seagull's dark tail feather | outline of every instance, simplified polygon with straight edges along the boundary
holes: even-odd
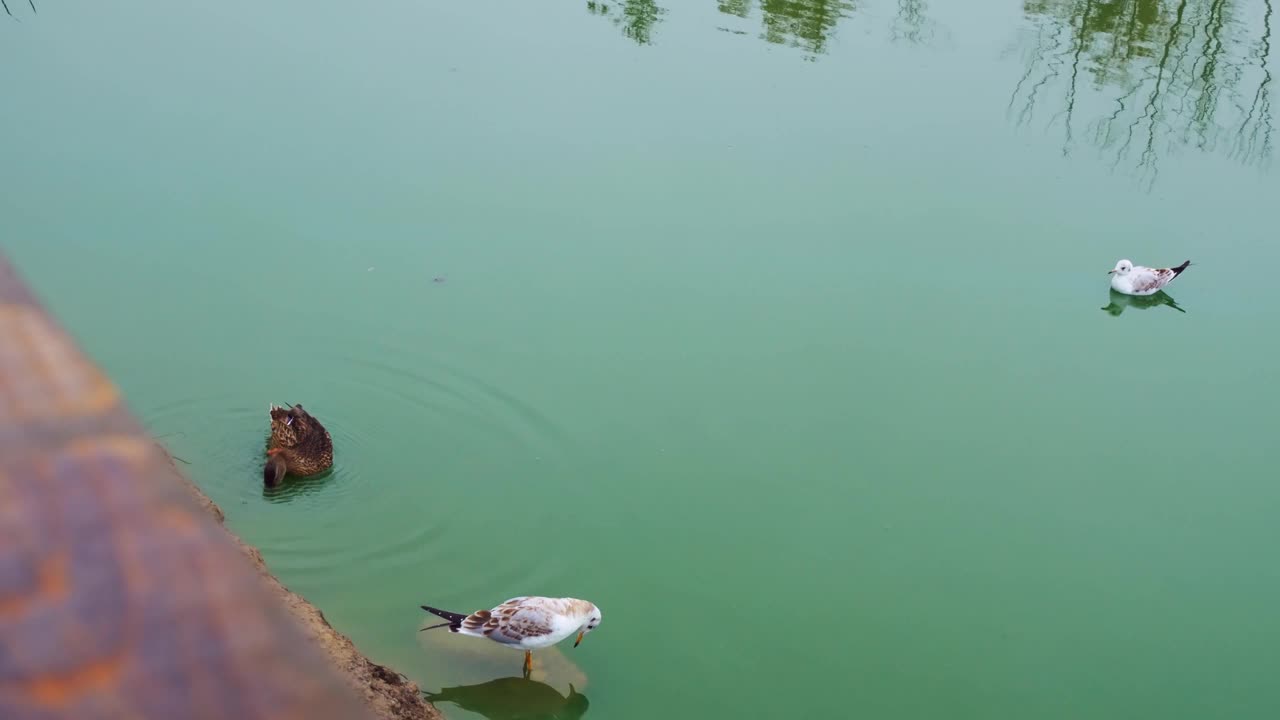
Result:
[[[419,606],[424,610],[447,620],[448,622],[421,629],[425,630],[448,626],[451,632],[457,632],[461,627],[462,622],[467,616],[463,614],[454,613],[423,605]]]
[[[1175,277],[1182,273],[1191,263],[1190,259],[1185,261],[1180,265],[1176,267],[1170,268],[1173,272]]]

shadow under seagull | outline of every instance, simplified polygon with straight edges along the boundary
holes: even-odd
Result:
[[[1113,290],[1109,290],[1110,296],[1110,304],[1101,309],[1113,316],[1119,317],[1127,307],[1143,310],[1160,306],[1167,306],[1185,314],[1185,310],[1178,305],[1174,299],[1162,290],[1150,296],[1135,296],[1123,294]]]
[[[421,672],[443,687],[470,686],[483,683],[495,677],[520,677],[520,653],[493,642],[478,642],[476,638],[457,633],[439,632],[416,632],[416,637],[423,651]],[[568,693],[570,686],[584,692],[590,684],[588,676],[559,648],[554,646],[541,649],[535,653],[529,679],[548,685],[560,693]]]
[[[534,680],[516,677],[504,677],[477,684],[442,688],[438,693],[424,692],[424,696],[433,703],[450,702],[464,710],[482,715],[490,720],[575,720],[584,716],[589,706],[589,700],[570,684],[567,698],[550,685]]]

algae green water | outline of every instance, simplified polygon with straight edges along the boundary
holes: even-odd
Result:
[[[366,652],[433,690],[456,687],[439,705],[452,717],[1263,718],[1280,717],[1280,490],[1276,468],[1278,181],[1273,171],[1276,24],[1270,0],[722,2],[231,2],[11,3],[0,19],[0,243],[61,319],[122,386],[135,410],[289,586],[307,596]],[[421,632],[424,603],[468,612],[523,593],[593,599],[605,621],[579,648],[547,655],[546,685],[514,683],[521,659]],[[264,493],[260,471],[269,402],[303,402],[334,434],[337,462],[331,474]],[[1111,296],[1105,273],[1123,256],[1145,265],[1194,264],[1155,302]]]

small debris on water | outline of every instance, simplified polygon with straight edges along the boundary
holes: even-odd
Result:
[[[445,276],[436,276],[432,278],[432,282],[437,283],[443,283],[447,280]]]

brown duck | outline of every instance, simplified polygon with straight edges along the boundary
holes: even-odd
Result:
[[[333,447],[330,435],[320,422],[298,405],[285,408],[272,404],[270,408],[271,432],[267,453],[268,459],[264,467],[264,484],[269,487],[277,486],[287,475],[306,476],[315,474],[331,468],[333,461]]]

